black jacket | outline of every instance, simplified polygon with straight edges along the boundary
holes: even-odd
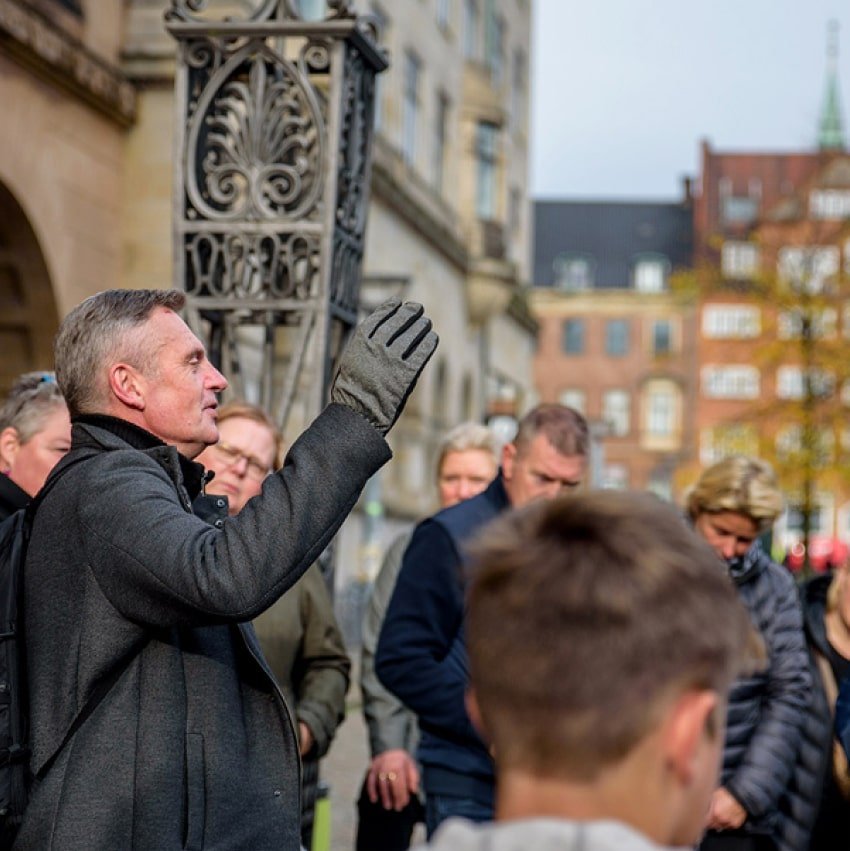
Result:
[[[765,644],[769,662],[762,672],[736,680],[730,694],[721,782],[749,813],[744,829],[750,832],[769,835],[779,842],[785,817],[779,810],[780,800],[788,788],[803,736],[803,724],[809,707],[811,679],[802,626],[802,617],[794,580],[788,570],[773,562],[756,543],[757,548],[747,560],[747,570],[734,578],[740,594]],[[793,846],[780,845],[780,851],[801,851]]]
[[[836,851],[846,849],[850,840],[850,802],[843,798],[832,775],[832,750],[833,740],[832,707],[828,706],[820,665],[830,660],[832,652],[826,636],[825,619],[827,591],[831,581],[831,575],[821,575],[812,579],[803,586],[801,592],[806,639],[810,655],[813,684],[811,705],[805,719],[803,741],[791,785],[794,806],[791,811],[795,818],[784,825],[785,833],[788,838],[787,847],[806,848],[810,830],[814,824],[811,848],[815,851]]]
[[[19,509],[26,507],[31,497],[6,475],[0,473],[0,522],[10,516]]]
[[[442,511],[419,524],[403,557],[401,570],[381,630],[375,658],[375,671],[383,684],[417,714],[421,735],[418,756],[423,766],[423,787],[428,794],[451,794],[491,803],[494,786],[493,762],[487,748],[471,724],[465,708],[464,697],[469,680],[468,659],[463,632],[464,598],[466,582],[463,547],[476,533],[510,506],[500,474],[483,493]]]

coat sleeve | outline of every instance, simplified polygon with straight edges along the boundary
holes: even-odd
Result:
[[[388,750],[399,749],[410,750],[415,736],[416,719],[400,700],[383,687],[377,677],[374,664],[376,647],[389,602],[396,584],[404,553],[410,541],[410,532],[397,536],[387,550],[367,604],[362,627],[362,645],[360,685],[363,698],[363,713],[369,731],[370,751],[373,757]]]
[[[774,575],[771,591],[776,601],[769,621],[761,626],[769,657],[766,692],[763,699],[758,723],[737,769],[724,785],[752,816],[758,818],[775,809],[782,794],[789,782],[801,743],[804,723],[809,704],[809,694],[812,686],[799,603],[792,578],[779,565],[770,565]]]
[[[139,452],[110,451],[99,458],[96,466],[82,482],[86,495],[77,502],[87,565],[108,601],[128,620],[155,627],[190,626],[251,620],[281,596],[323,551],[355,503],[366,481],[392,455],[385,441],[365,419],[341,405],[330,405],[293,445],[282,468],[265,479],[261,495],[249,501],[238,516],[226,520],[222,529],[213,528],[181,507],[173,484],[158,463]]]
[[[301,620],[304,626],[300,649],[293,674],[293,685],[296,697],[295,713],[298,721],[306,723],[315,738],[315,756],[322,757],[327,753],[334,735],[345,714],[345,696],[349,685],[350,663],[334,614],[331,600],[319,569],[314,564],[301,579]]]
[[[375,662],[377,674],[382,683],[417,714],[420,728],[433,730],[454,738],[482,744],[465,711],[465,695],[469,674],[462,629],[464,602],[460,558],[447,532],[437,523],[428,519],[416,529],[404,557],[398,579],[379,638]]]

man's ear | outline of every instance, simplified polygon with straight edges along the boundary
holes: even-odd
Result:
[[[684,786],[690,786],[696,777],[705,771],[716,771],[718,767],[714,762],[706,764],[707,747],[723,734],[719,708],[719,699],[716,692],[709,690],[691,690],[680,695],[668,709],[664,725],[663,744],[666,763],[677,780]]]
[[[21,446],[20,437],[18,431],[13,426],[8,426],[0,432],[0,472],[8,472],[12,467],[16,456]]]
[[[508,443],[503,446],[502,453],[502,469],[503,477],[506,481],[510,481],[513,477],[514,466],[517,454],[517,449],[515,443]]]
[[[135,410],[143,411],[146,405],[144,391],[144,384],[141,374],[132,366],[120,362],[111,366],[108,375],[109,388],[112,395],[125,406]]]

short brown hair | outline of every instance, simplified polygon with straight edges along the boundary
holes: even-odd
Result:
[[[519,452],[523,451],[539,434],[543,434],[555,449],[563,456],[587,456],[589,440],[587,422],[579,412],[569,407],[559,404],[549,403],[539,405],[529,411],[519,422],[517,432],[513,442]]]
[[[54,348],[57,381],[73,416],[83,413],[103,413],[107,398],[107,392],[105,368],[109,361],[124,359],[140,369],[146,369],[154,352],[144,350],[138,341],[129,336],[129,332],[145,322],[156,308],[161,307],[177,312],[182,309],[186,296],[179,290],[122,290],[114,289],[98,293],[86,299],[69,313],[61,324],[55,341]]]
[[[784,501],[773,470],[767,462],[744,455],[732,455],[706,469],[686,496],[687,511],[692,521],[702,514],[714,514],[731,511],[749,518],[761,532],[770,527],[783,509]]]
[[[266,427],[272,435],[274,443],[274,456],[273,465],[276,470],[283,462],[284,444],[283,435],[268,413],[261,407],[243,400],[231,400],[218,410],[217,421],[219,425],[228,419],[237,418],[248,419]]]
[[[500,765],[527,770],[539,776],[591,779],[599,770],[620,760],[651,730],[668,699],[691,688],[726,692],[754,641],[750,621],[734,587],[714,552],[685,524],[677,511],[650,494],[599,491],[538,502],[498,519],[473,546],[473,572],[466,629],[472,679],[484,724],[494,743]]]

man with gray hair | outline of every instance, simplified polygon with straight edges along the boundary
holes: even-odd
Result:
[[[62,324],[56,342],[56,374],[73,418],[72,449],[52,475],[58,478],[36,514],[26,567],[24,595],[34,785],[16,847],[31,849],[204,848],[299,849],[299,748],[291,717],[248,622],[268,607],[302,575],[332,538],[370,476],[391,456],[384,438],[438,342],[418,304],[388,301],[359,326],[341,359],[328,407],[293,445],[281,470],[266,477],[262,492],[218,530],[192,514],[191,505],[206,479],[203,468],[191,460],[217,439],[216,396],[227,382],[207,359],[204,347],[178,315],[185,298],[178,291],[110,291],[93,296],[72,311]]]

